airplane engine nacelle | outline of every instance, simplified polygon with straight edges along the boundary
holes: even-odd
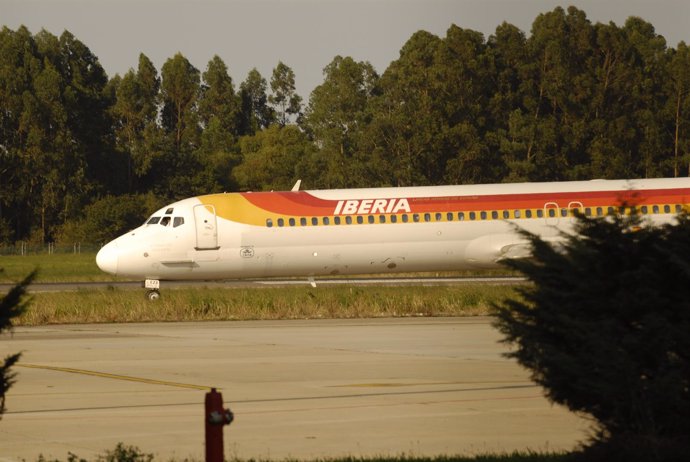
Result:
[[[470,242],[465,251],[465,258],[471,264],[480,267],[496,267],[501,260],[519,258],[526,258],[530,256],[530,248],[529,244],[526,240],[522,239],[516,234],[495,234],[485,235],[475,239]]]

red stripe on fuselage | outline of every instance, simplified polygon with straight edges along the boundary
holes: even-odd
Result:
[[[668,189],[564,192],[506,194],[429,197],[407,197],[403,195],[388,200],[407,199],[412,213],[520,209],[542,208],[547,203],[556,203],[559,207],[580,206],[588,207],[625,205],[632,206],[651,204],[688,203],[690,198],[690,189],[686,188]],[[364,200],[377,200],[377,197],[355,199],[348,197],[336,200],[320,199],[305,191],[293,192],[269,192],[241,193],[244,198],[254,205],[268,212],[284,215],[303,216],[329,216],[333,215],[339,201],[351,200],[360,202]]]

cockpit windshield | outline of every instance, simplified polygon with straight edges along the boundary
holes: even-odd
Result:
[[[148,219],[148,221],[144,224],[149,225],[155,225],[157,224],[163,226],[170,226],[172,222],[172,227],[175,228],[183,225],[185,221],[183,217],[174,217],[166,216],[162,217],[158,216],[155,216]]]

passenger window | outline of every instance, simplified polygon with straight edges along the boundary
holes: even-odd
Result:
[[[160,221],[160,217],[153,217],[148,220],[147,224],[156,224]]]
[[[279,227],[283,227],[285,223],[283,218],[279,218],[277,221],[277,223]]]
[[[173,220],[173,227],[177,227],[183,225],[184,223],[184,218],[182,217],[174,217]]]
[[[300,226],[306,226],[307,224],[307,219],[305,217],[301,217],[300,220]]]
[[[603,215],[603,211],[602,207],[597,207],[596,210],[596,214],[597,216],[601,216]]]
[[[266,221],[266,226],[270,228],[271,227],[273,227],[273,222],[271,218],[267,218]]]
[[[318,224],[318,218],[316,217],[312,217],[311,222],[311,223],[313,226],[317,226]]]
[[[424,216],[424,221],[426,222],[430,222],[431,220],[431,214],[429,213],[425,213]]]
[[[170,220],[171,221],[169,216],[166,216],[162,218],[160,222],[160,225],[164,226],[168,226],[170,224]]]
[[[544,209],[537,209],[536,212],[537,217],[542,218],[543,218],[544,215],[543,210]]]
[[[502,214],[504,219],[509,219],[510,217],[510,212],[508,210],[504,210]]]
[[[374,224],[375,222],[375,217],[373,215],[369,215],[367,218],[369,224]]]
[[[390,218],[391,223],[397,223],[397,216],[395,215],[391,215]]]
[[[658,214],[659,212],[659,206],[657,205],[653,205],[652,210],[654,214]]]
[[[362,224],[363,222],[363,216],[359,215],[356,218],[356,220],[358,224]]]
[[[475,220],[476,218],[476,214],[473,210],[472,212],[469,212],[469,219],[471,220]]]
[[[549,208],[548,211],[548,216],[552,218],[556,216],[556,209],[553,208]]]
[[[525,210],[525,217],[527,218],[531,218],[532,216],[532,211],[528,209],[529,210]]]
[[[514,212],[514,216],[517,220],[518,219],[521,217],[521,210],[515,210]]]
[[[481,211],[480,214],[481,219],[484,220],[487,218],[487,212],[485,211]]]
[[[491,214],[492,219],[498,219],[498,212],[496,211],[492,211]]]
[[[289,226],[294,227],[296,222],[295,219],[296,218],[289,218]]]
[[[413,221],[416,223],[420,221],[420,217],[419,214],[413,214]]]
[[[561,217],[567,217],[568,213],[568,210],[565,208],[561,208],[560,210],[561,214]]]
[[[670,213],[671,211],[671,209],[670,205],[664,205],[664,213]]]
[[[677,204],[675,206],[675,211],[676,213],[680,213],[682,210],[682,209],[681,205]]]
[[[464,213],[465,212],[458,212],[458,220],[463,221],[465,216]]]
[[[436,213],[435,216],[436,221],[442,221],[442,213]]]
[[[380,215],[379,218],[379,222],[382,223],[386,223],[386,216],[384,215]]]
[[[614,207],[608,207],[607,211],[608,215],[615,215],[615,211]]]
[[[346,216],[345,220],[348,225],[352,224],[352,217],[348,215],[349,216]]]
[[[585,210],[585,216],[590,217],[592,214],[591,208],[590,207],[586,207]]]
[[[405,223],[407,223],[409,219],[408,215],[407,214],[403,214],[402,217],[402,221]]]
[[[335,225],[340,225],[341,221],[341,217],[337,216],[335,217],[334,217],[333,221]]]
[[[324,225],[328,225],[330,224],[330,220],[329,217],[323,217],[323,223]]]
[[[448,212],[446,216],[448,222],[449,221],[453,221],[454,216],[452,212]]]

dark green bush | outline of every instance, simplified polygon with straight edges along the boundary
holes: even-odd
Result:
[[[505,336],[505,341],[518,347],[509,355],[531,371],[532,379],[544,388],[549,399],[566,406],[573,411],[592,416],[599,425],[586,457],[602,456],[600,460],[667,460],[690,453],[690,220],[683,214],[676,223],[658,227],[647,226],[638,216],[600,219],[578,218],[575,234],[566,236],[563,245],[550,244],[534,235],[523,232],[533,247],[533,259],[507,262],[508,266],[522,272],[533,283],[519,290],[523,299],[511,299],[497,307],[497,327]]]

